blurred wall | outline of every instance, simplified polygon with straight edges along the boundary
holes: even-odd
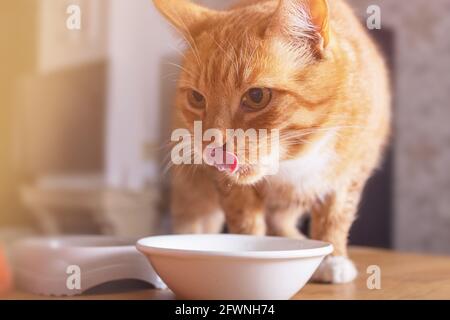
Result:
[[[109,0],[30,0],[39,3],[37,11],[39,15],[37,33],[39,45],[36,52],[39,72],[46,73],[76,66],[78,66],[105,59],[107,47],[107,41],[106,32]],[[80,29],[70,30],[66,27],[67,21],[73,11],[68,11],[73,5],[77,5],[80,9],[80,14],[81,22]]]
[[[16,189],[19,183],[17,173],[14,169],[13,156],[12,158],[13,140],[12,116],[14,109],[14,89],[15,83],[13,80],[20,74],[26,73],[34,68],[36,63],[35,58],[36,39],[33,32],[37,19],[36,14],[37,6],[35,1],[23,0],[16,0],[12,1],[0,1],[0,48],[0,226],[8,224],[18,224],[24,222],[24,215],[17,214],[19,210],[19,203]]]
[[[25,181],[35,179],[45,175],[102,173],[104,166],[103,148],[104,142],[105,95],[106,72],[107,64],[103,61],[78,64],[58,69],[48,73],[33,73],[22,76],[16,83],[16,89],[17,97],[13,115],[14,129],[14,148],[15,166]]]
[[[0,79],[0,227],[28,222],[19,200],[19,188],[42,175],[64,173],[102,171],[104,163],[103,158],[106,64],[106,38],[105,34],[107,10],[107,0],[17,0],[0,2],[0,56],[1,60]],[[82,10],[82,22],[80,30],[70,30],[65,26],[68,16],[67,9],[68,5],[79,5]]]
[[[33,10],[34,22],[27,30],[28,36],[36,45],[27,52],[33,59],[33,66],[11,77],[11,93],[14,97],[14,112],[10,114],[9,121],[12,127],[13,143],[12,153],[16,171],[21,177],[31,179],[50,174],[82,173],[101,172],[104,164],[103,153],[107,62],[106,61],[106,34],[107,0],[31,0],[29,10]],[[72,5],[79,5],[81,22],[79,30],[67,28],[67,20],[71,14],[66,10]],[[20,21],[10,25],[20,25],[24,22]],[[17,12],[16,18],[22,16],[22,12]]]

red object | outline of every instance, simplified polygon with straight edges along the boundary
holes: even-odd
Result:
[[[0,294],[3,294],[10,290],[12,286],[12,276],[8,263],[5,250],[0,245]]]

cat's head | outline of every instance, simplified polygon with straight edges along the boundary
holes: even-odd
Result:
[[[240,167],[235,174],[224,172],[237,183],[250,184],[261,180],[279,161],[300,157],[322,139],[325,130],[320,129],[330,125],[333,101],[339,84],[339,62],[331,48],[333,40],[329,28],[329,8],[326,0],[277,0],[246,1],[250,4],[226,11],[214,11],[185,0],[154,0],[158,9],[185,38],[187,45],[176,95],[176,106],[180,124],[193,132],[194,121],[201,121],[203,132],[212,128],[218,129],[226,136],[225,129],[266,129],[269,134],[265,140],[260,138],[257,144],[248,143],[239,155]],[[258,159],[264,159],[264,165],[248,159],[255,149],[258,153]],[[273,129],[279,130],[279,141],[273,141],[271,133]],[[209,142],[203,142],[203,152]],[[240,151],[235,143],[234,152]]]

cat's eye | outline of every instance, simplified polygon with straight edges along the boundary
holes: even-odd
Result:
[[[245,109],[252,111],[260,110],[266,107],[270,102],[272,98],[272,93],[271,89],[267,88],[250,88],[244,95],[241,102],[241,106]]]
[[[188,101],[191,107],[195,109],[204,109],[206,106],[206,100],[202,94],[195,90],[188,90],[187,95]]]

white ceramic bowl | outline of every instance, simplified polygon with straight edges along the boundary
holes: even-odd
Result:
[[[218,234],[220,235],[174,235],[150,237],[142,239],[137,242],[137,249],[145,254],[158,274],[171,290],[181,299],[245,299],[266,300],[289,299],[294,295],[305,285],[319,265],[324,257],[333,251],[332,245],[323,242],[310,240],[299,240],[284,238]]]

